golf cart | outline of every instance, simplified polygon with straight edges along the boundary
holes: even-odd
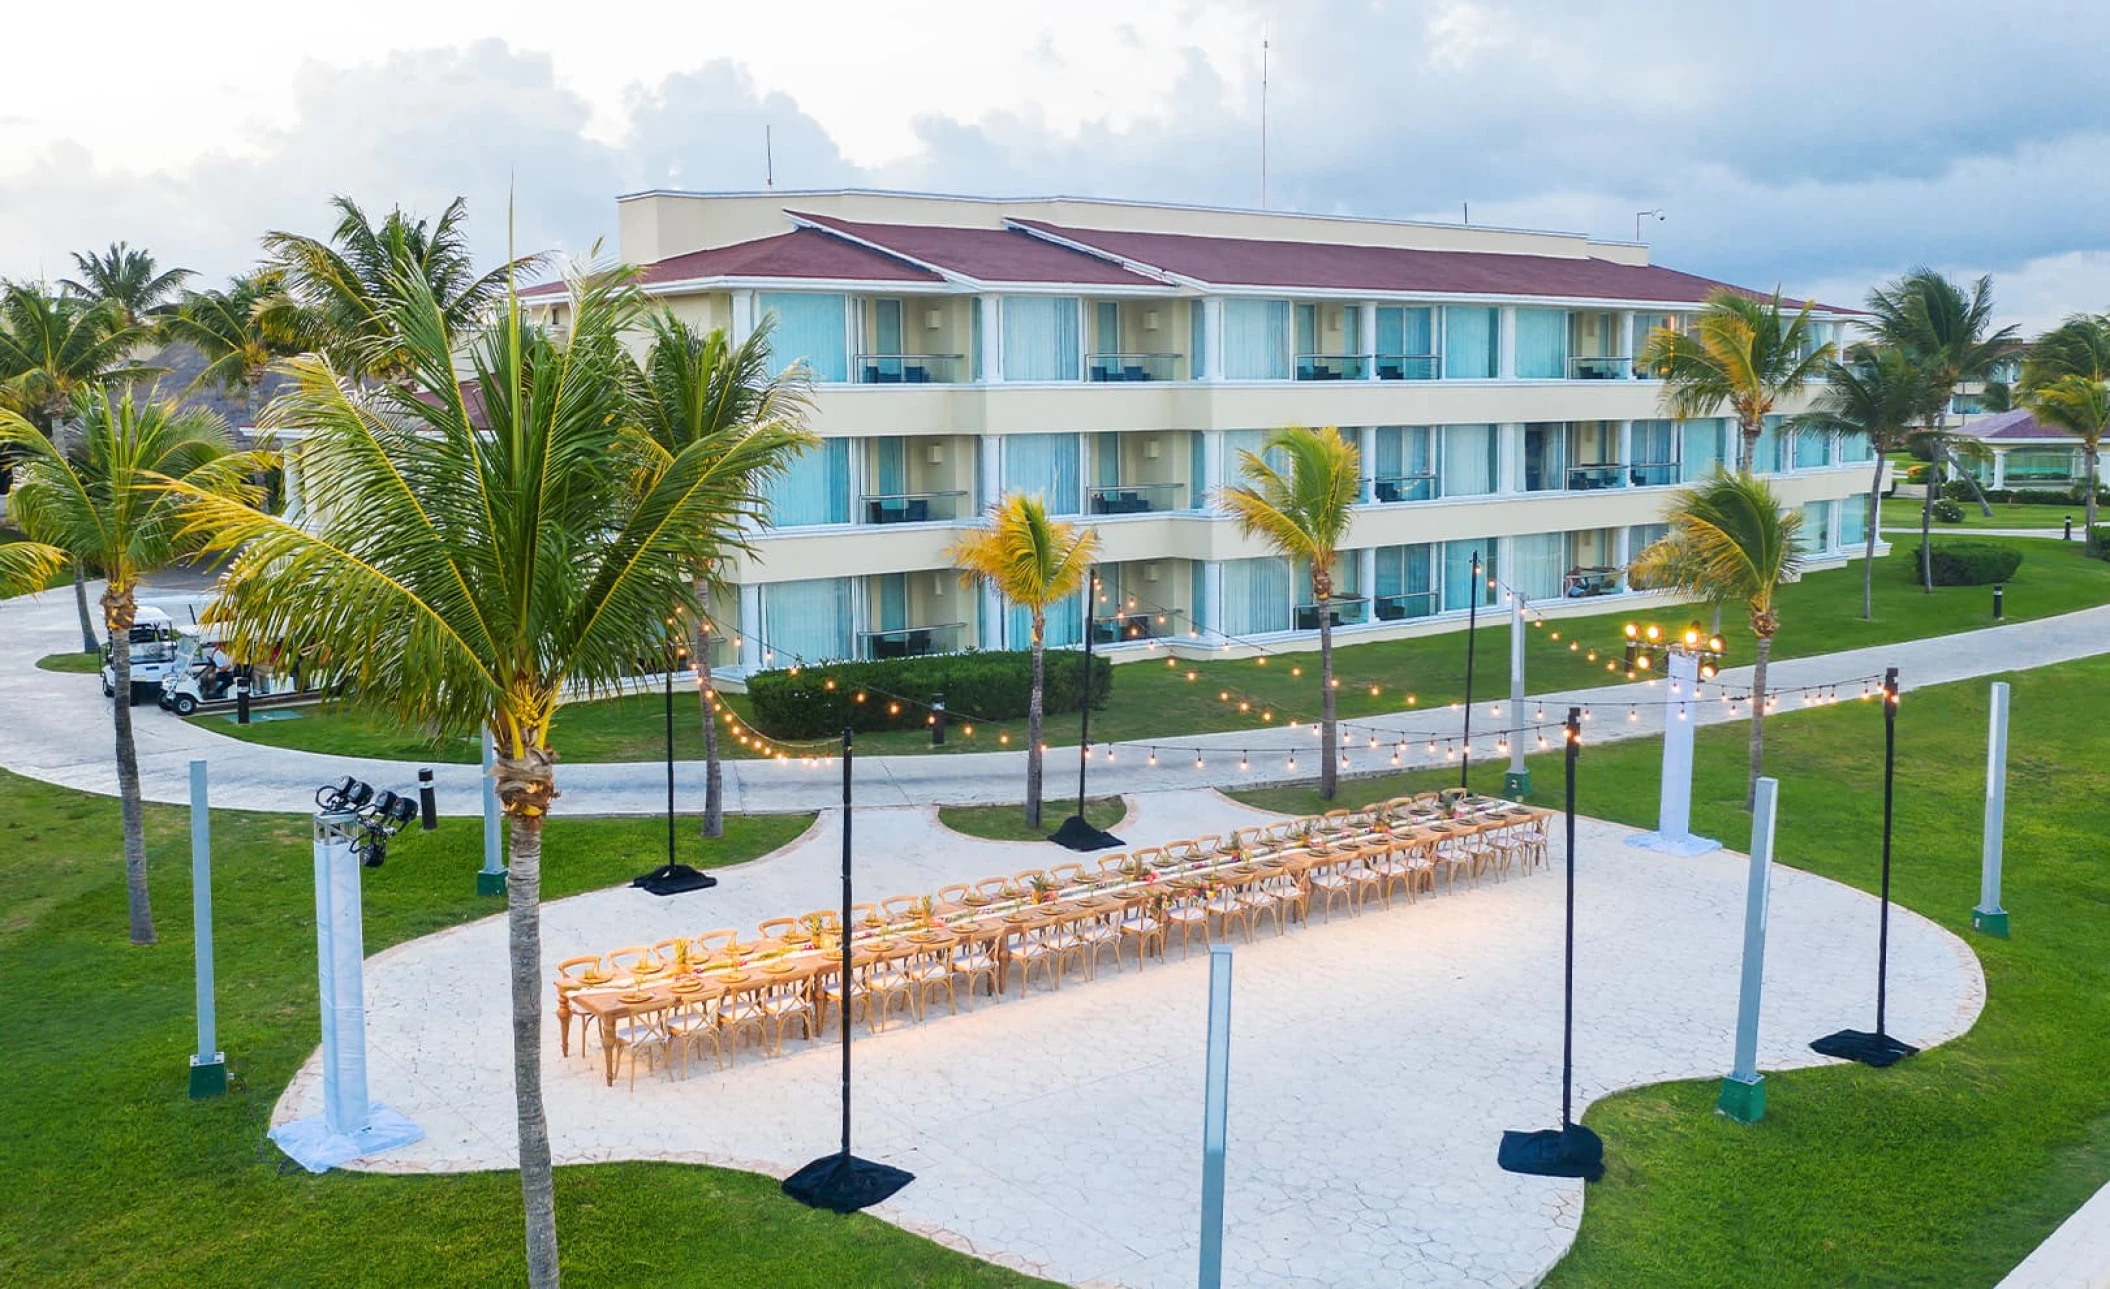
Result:
[[[150,698],[159,697],[178,657],[178,634],[174,622],[164,610],[150,605],[139,605],[129,634],[130,684],[129,702],[134,705]],[[106,642],[102,649],[101,677],[103,695],[114,697],[116,681],[111,642]]]
[[[216,625],[186,624],[177,628],[174,658],[159,698],[159,707],[185,717],[202,710],[223,710],[237,707],[239,678],[247,676],[251,704],[279,704],[319,696],[303,683],[297,663],[290,672],[277,666],[276,650],[270,662],[235,663]]]

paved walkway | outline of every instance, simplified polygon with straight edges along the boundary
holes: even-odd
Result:
[[[1573,1241],[1585,1194],[1581,1182],[1510,1175],[1494,1165],[1500,1132],[1558,1123],[1563,882],[1542,872],[1237,944],[1229,1131],[1226,1284],[1277,1289],[1388,1285],[1533,1285]],[[917,1175],[878,1215],[961,1249],[1069,1283],[1163,1289],[1194,1284],[1207,963],[1201,953],[1100,978],[890,1029],[858,1044],[857,1150]],[[1626,830],[1587,820],[1579,830],[1576,1108],[1625,1086],[1722,1074],[1732,1053],[1747,861],[1728,852],[1680,860],[1619,845]],[[372,1095],[422,1125],[426,1139],[363,1165],[404,1173],[508,1168],[514,1161],[503,919],[492,917],[382,952],[367,963]],[[607,1088],[594,1059],[562,1058],[546,1021],[544,1084],[556,1160],[674,1159],[784,1174],[837,1145],[838,1048],[792,1041],[786,1056],[716,1070],[706,1059],[678,1083],[655,1071]],[[1760,1063],[1774,1069],[1824,1063],[1805,1046],[1810,1038],[1870,1019],[1873,898],[1785,866],[1775,871]],[[717,889],[662,900],[622,887],[547,903],[543,916],[546,975],[559,957],[836,904],[840,812],[828,811],[804,837],[774,855],[724,871]],[[858,811],[861,895],[906,893],[1046,862],[1046,846],[979,841],[942,830],[928,807]],[[1966,945],[1922,918],[1899,909],[1892,923],[1891,1027],[1905,1040],[1927,1046],[1966,1032],[1984,1005],[1983,975]],[[1136,796],[1118,833],[1133,845],[1221,831],[1265,816],[1205,790]],[[275,1109],[277,1121],[319,1112],[319,1075],[311,1058]]]
[[[2001,1281],[1997,1289],[2110,1289],[2110,1185],[2106,1185],[2061,1225],[2045,1242]]]
[[[55,591],[33,600],[0,601],[0,712],[7,713],[0,768],[66,786],[114,794],[106,703],[92,678],[42,672],[32,665],[41,656],[79,646],[70,597]],[[188,761],[208,758],[216,805],[262,810],[308,810],[315,786],[348,772],[381,786],[414,787],[417,765],[263,748],[143,706],[136,722],[143,793],[151,800],[180,803],[188,799]],[[1776,662],[1769,672],[1773,687],[1839,684],[1841,696],[1858,695],[1862,680],[1896,664],[1906,689],[2092,656],[2110,640],[2110,605],[2064,615],[1922,640]],[[1148,743],[1120,743],[1109,765],[1104,744],[1094,751],[1094,778],[1103,785],[1133,791],[1278,782],[1313,776],[1317,729],[1309,726],[1167,738],[1153,768]],[[872,806],[1012,802],[1020,797],[1025,755],[1021,752],[859,757],[855,762],[858,801]],[[727,809],[738,812],[785,812],[827,808],[840,800],[839,769],[831,763],[725,762]],[[665,810],[661,763],[559,764],[560,812],[576,814],[652,814]],[[1456,709],[1410,711],[1345,723],[1351,774],[1388,770],[1399,731],[1412,731],[1401,759],[1404,767],[1445,763],[1440,740],[1459,734],[1463,713]],[[1659,734],[1667,711],[1662,685],[1631,684],[1535,695],[1525,716],[1559,720],[1571,703],[1592,707],[1588,737],[1599,741]],[[441,814],[480,814],[481,771],[475,766],[434,766]],[[1491,757],[1493,732],[1520,722],[1505,700],[1475,704],[1476,757]],[[678,798],[693,809],[702,797],[703,763],[677,764]],[[1057,749],[1049,755],[1050,782],[1059,788],[1075,770],[1075,749]],[[1726,703],[1701,702],[1699,724],[1734,720]],[[1720,683],[1733,691],[1749,685],[1749,668],[1725,670]],[[1488,681],[1506,690],[1505,676]]]

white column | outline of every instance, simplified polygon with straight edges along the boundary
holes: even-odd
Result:
[[[1224,380],[1224,300],[1218,297],[1207,297],[1202,301],[1204,312],[1205,379],[1212,381]]]
[[[1619,487],[1630,487],[1632,480],[1633,452],[1633,421],[1621,419],[1618,423],[1618,447],[1617,458],[1620,466]]]
[[[304,519],[304,483],[300,460],[299,443],[287,443],[283,456],[283,472],[284,484],[283,515],[290,523],[301,524]]]
[[[1502,495],[1513,495],[1521,490],[1524,428],[1523,423],[1503,423],[1496,426],[1497,444],[1496,493]]]
[[[1356,553],[1358,560],[1358,578],[1360,594],[1364,596],[1367,607],[1365,623],[1377,622],[1375,585],[1376,577],[1376,547],[1365,547]]]
[[[994,294],[981,295],[981,360],[982,382],[991,384],[1003,382],[1002,359],[1002,331],[1001,298]]]
[[[751,583],[738,586],[741,630],[739,636],[739,664],[745,671],[752,673],[763,668],[763,649],[761,635],[763,625],[762,592],[760,585]]]
[[[1658,830],[1628,838],[1629,845],[1681,856],[1698,855],[1718,848],[1719,842],[1690,835],[1690,802],[1695,712],[1699,660],[1698,655],[1675,649],[1665,657],[1666,699]]]
[[[756,324],[755,309],[755,292],[751,289],[742,288],[731,291],[731,342],[736,345],[742,343],[753,333]]]
[[[1630,525],[1620,525],[1614,529],[1614,562],[1619,571],[1618,576],[1621,591],[1630,590],[1626,580],[1626,569],[1632,558],[1631,540],[1632,532]]]
[[[1501,380],[1516,380],[1516,309],[1512,306],[1504,306],[1499,309],[1499,331],[1498,344],[1499,360],[1498,375]]]
[[[1364,486],[1363,490],[1373,502],[1376,498],[1373,481],[1375,476],[1375,427],[1365,426],[1358,430],[1358,450],[1360,461],[1360,473]]]
[[[365,1130],[370,1119],[366,1050],[366,1013],[363,992],[363,922],[361,914],[360,865],[352,845],[353,818],[348,814],[317,815],[314,827],[314,858],[322,1029],[323,1119],[330,1133],[351,1136]]]
[[[1638,345],[1636,333],[1636,311],[1619,311],[1617,324],[1623,337],[1623,346],[1622,351],[1627,360],[1619,374],[1622,379],[1632,378],[1634,360],[1638,357]]]
[[[2005,488],[2005,462],[2006,450],[1999,449],[1994,452],[1991,487],[1995,489]]]
[[[1991,687],[1986,792],[1982,837],[1981,899],[1973,912],[1974,927],[2004,936],[2007,932],[2007,916],[2000,903],[2004,838],[2009,702],[2009,684],[1996,681]]]
[[[1002,449],[1000,436],[984,434],[979,436],[978,469],[978,496],[976,500],[978,509],[985,510],[998,502],[1002,495],[1001,453]]]
[[[1377,376],[1377,364],[1375,360],[1376,344],[1376,305],[1372,303],[1360,304],[1359,349],[1366,358],[1363,375],[1365,380],[1375,380]]]
[[[1206,499],[1203,509],[1213,513],[1221,510],[1217,503],[1218,491],[1224,484],[1226,465],[1224,451],[1225,444],[1224,433],[1219,430],[1203,431],[1203,479],[1196,483]],[[1215,356],[1214,347],[1208,352],[1212,363]]]

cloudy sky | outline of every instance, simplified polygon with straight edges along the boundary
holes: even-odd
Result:
[[[430,212],[465,194],[483,247],[501,253],[510,187],[519,246],[581,252],[614,229],[614,195],[644,187],[759,188],[768,126],[779,188],[856,184],[999,194],[1069,193],[1246,205],[1258,202],[1261,41],[1269,41],[1270,205],[1313,211],[1450,219],[1469,201],[1473,222],[1633,237],[1636,210],[1664,209],[1644,230],[1658,261],[1742,283],[1855,304],[1871,282],[1922,262],[1959,274],[1992,273],[2004,317],[2036,328],[2074,310],[2110,308],[2110,97],[2102,89],[2110,10],[2101,0],[2018,0],[2000,7],[1940,0],[1573,3],[1569,0],[1062,0],[897,0],[893,3],[555,5],[535,0],[369,0],[348,23],[324,9],[230,2],[201,9],[126,1],[97,5],[94,30],[62,5],[10,16],[17,45],[53,55],[13,61],[0,89],[0,277],[63,276],[70,252],[121,238],[216,277],[245,266],[266,228],[324,232],[330,194]]]

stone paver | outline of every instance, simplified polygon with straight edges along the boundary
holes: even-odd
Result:
[[[2061,1225],[2045,1242],[2001,1281],[1997,1289],[2110,1289],[2110,1185],[2106,1185]]]
[[[1529,1286],[1564,1253],[1582,1215],[1581,1183],[1504,1174],[1493,1161],[1502,1129],[1547,1127],[1558,1120],[1562,881],[1537,874],[1261,938],[1236,948],[1226,1283],[1243,1286]],[[1193,1284],[1207,955],[1170,961],[910,1025],[858,1045],[857,1150],[918,1175],[879,1215],[973,1253],[1072,1283],[1150,1288]],[[1619,1087],[1722,1073],[1732,1052],[1746,863],[1732,853],[1677,860],[1620,845],[1625,829],[1585,820],[1579,849],[1578,1108]],[[374,1170],[419,1172],[511,1167],[514,1157],[503,919],[489,918],[388,950],[367,964],[373,1095],[422,1124],[426,1140],[369,1162]],[[791,1054],[669,1080],[661,1073],[605,1088],[595,1059],[563,1058],[546,1019],[544,1078],[554,1150],[559,1162],[646,1158],[702,1161],[781,1175],[836,1146],[838,1049],[793,1043]],[[1760,1061],[1767,1069],[1817,1064],[1809,1038],[1870,1020],[1876,903],[1852,889],[1786,867],[1776,871]],[[829,811],[793,846],[729,871],[715,890],[660,900],[623,887],[552,902],[543,911],[549,975],[558,957],[838,904],[839,813]],[[909,892],[1047,862],[1048,847],[967,839],[940,829],[927,807],[859,811],[860,897]],[[1972,953],[1951,934],[1901,909],[1892,920],[1892,1029],[1921,1046],[1964,1033],[1983,1006],[1983,979]],[[1132,845],[1224,830],[1263,816],[1208,791],[1136,796],[1119,833]],[[275,1109],[279,1120],[319,1111],[319,1081],[311,1058]]]
[[[58,592],[0,603],[0,711],[7,713],[0,768],[79,789],[114,793],[106,703],[92,679],[38,671],[34,659],[79,644],[69,596]],[[327,756],[246,744],[150,708],[141,708],[136,725],[143,793],[152,801],[187,801],[189,760],[210,759],[215,804],[238,808],[306,811],[315,786],[348,772],[382,786],[414,786],[416,765]],[[1842,696],[1859,693],[1860,679],[1897,664],[1906,689],[2091,656],[2110,638],[2110,605],[2053,617],[1929,639],[1775,662],[1769,673],[1773,687],[1842,684]],[[1094,779],[1130,791],[1265,783],[1312,776],[1316,728],[1307,726],[1168,738],[1157,767],[1147,767],[1150,743],[1121,743],[1111,764],[1095,749]],[[858,757],[857,800],[869,805],[999,802],[1019,799],[1025,754],[1021,752]],[[839,771],[833,764],[727,761],[727,808],[741,813],[825,809],[839,801]],[[664,779],[657,764],[560,763],[558,812],[578,814],[657,813],[664,809]],[[1613,686],[1533,696],[1527,706],[1557,721],[1571,703],[1594,708],[1586,736],[1595,742],[1660,733],[1668,695],[1659,684]],[[1415,710],[1345,723],[1351,773],[1389,770],[1394,730],[1414,730],[1402,758],[1405,767],[1444,763],[1442,752],[1429,754],[1426,741],[1458,733],[1462,712]],[[481,771],[475,766],[434,766],[440,811],[449,815],[479,814]],[[1472,723],[1481,734],[1478,757],[1489,757],[1491,731],[1519,722],[1504,700],[1476,703]],[[677,792],[692,807],[702,794],[702,762],[677,765]],[[1052,782],[1062,784],[1075,765],[1073,748],[1050,754]],[[1735,719],[1725,703],[1703,701],[1696,717],[1702,725]],[[1720,679],[1731,691],[1749,684],[1749,668],[1731,668]],[[1299,750],[1299,771],[1288,770],[1286,752]],[[1191,748],[1205,748],[1204,766],[1195,768]],[[1251,752],[1248,771],[1238,770],[1240,751]],[[1489,687],[1506,689],[1505,677],[1489,676]],[[1378,733],[1382,746],[1368,749],[1369,733]]]

